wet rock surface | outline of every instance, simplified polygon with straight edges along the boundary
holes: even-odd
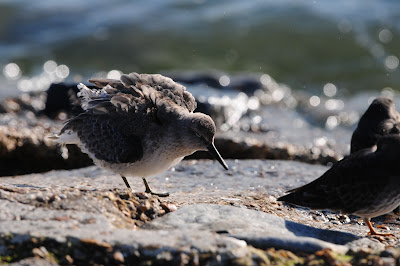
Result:
[[[47,136],[56,131],[60,126],[47,118],[38,119],[31,113],[26,113],[21,115],[11,114],[0,116],[0,176],[49,171],[53,169],[66,169],[77,168],[87,166],[93,164],[89,157],[82,153],[78,147],[74,145],[68,145],[66,149],[47,139]]]
[[[47,136],[59,130],[62,126],[63,121],[68,118],[67,114],[63,112],[58,112],[58,117],[55,121],[44,115],[43,111],[45,107],[46,95],[43,93],[34,93],[30,94],[22,94],[21,96],[11,99],[5,99],[0,102],[0,176],[23,174],[35,172],[42,172],[54,169],[68,169],[88,166],[93,162],[74,145],[68,145],[68,154],[66,149],[47,139]],[[70,155],[67,158],[66,154]]]
[[[158,191],[168,190],[172,195],[167,198],[159,198],[140,192],[134,193],[128,192],[119,176],[93,166],[75,170],[52,171],[44,174],[33,174],[1,178],[0,195],[0,257],[2,262],[45,261],[49,265],[56,263],[62,264],[163,263],[204,264],[233,263],[241,265],[265,263],[276,264],[292,261],[303,263],[321,260],[331,264],[335,262],[349,263],[359,261],[396,260],[400,255],[395,247],[400,245],[396,238],[378,239],[366,236],[367,228],[358,218],[327,212],[317,212],[285,205],[276,201],[276,197],[283,194],[285,190],[309,182],[324,172],[327,167],[296,162],[260,160],[228,160],[231,171],[224,171],[216,162],[187,160],[167,172],[148,179],[151,186]],[[374,222],[385,224],[397,236],[400,232],[395,217],[391,222],[381,219]],[[144,190],[141,178],[130,178],[129,181],[136,191]]]
[[[174,213],[157,220],[144,226],[145,229],[168,230],[172,230],[178,228],[191,230],[210,231],[244,240],[248,243],[257,248],[265,248],[274,247],[294,251],[299,251],[311,253],[326,248],[332,249],[336,252],[343,253],[347,252],[347,248],[335,244],[345,245],[347,242],[356,241],[359,237],[353,235],[331,231],[331,232],[317,229],[288,221],[276,216],[264,213],[237,207],[208,204],[195,204],[197,205],[184,206]]]

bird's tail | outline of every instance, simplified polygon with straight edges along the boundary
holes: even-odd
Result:
[[[55,133],[47,135],[46,134],[45,138],[53,141],[57,141],[58,140],[60,136],[57,134],[53,134]]]
[[[56,134],[50,134],[46,136],[46,138],[52,141],[54,141],[60,144],[78,144],[79,142],[79,138],[77,134],[71,130],[65,130],[60,133]]]

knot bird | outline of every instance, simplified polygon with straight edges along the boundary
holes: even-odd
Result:
[[[193,96],[181,85],[176,83],[171,79],[158,74],[142,74],[132,73],[122,75],[119,80],[113,79],[92,79],[88,81],[95,84],[98,89],[90,89],[83,84],[78,84],[80,101],[83,112],[74,117],[67,122],[58,134],[50,137],[59,143],[78,145],[83,152],[89,155],[95,164],[120,174],[127,187],[131,189],[126,177],[142,177],[146,188],[146,192],[162,196],[168,196],[168,193],[156,193],[152,192],[145,178],[162,172],[175,165],[185,157],[199,150],[208,150],[226,170],[228,167],[213,144],[216,131],[216,127],[213,121],[209,116],[202,113],[194,113],[196,102]]]

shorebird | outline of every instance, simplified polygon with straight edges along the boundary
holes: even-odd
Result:
[[[375,147],[378,140],[381,136],[391,134],[400,134],[400,115],[396,109],[393,99],[381,96],[375,99],[370,105],[359,121],[358,125],[351,138],[351,153],[352,153],[365,148]],[[393,215],[399,216],[400,208],[398,207],[393,210]]]
[[[365,148],[369,148],[375,146],[379,138],[384,135],[391,134],[400,134],[400,115],[395,108],[394,102],[391,98],[385,97],[377,97],[371,104],[367,110],[360,119],[357,127],[352,136],[351,141],[351,153],[352,153]]]
[[[353,153],[335,164],[326,172],[320,177],[312,182],[301,187],[290,190],[288,194],[277,199],[293,204],[319,210],[329,209],[347,214],[353,214],[363,218],[370,230],[369,234],[374,235],[394,235],[392,234],[384,234],[376,232],[371,224],[370,219],[390,212],[400,204],[400,135],[387,135],[380,138],[377,143],[377,149],[371,148],[363,149]]]
[[[146,192],[161,196],[168,196],[168,193],[154,193],[150,188],[145,178],[160,173],[177,164],[186,156],[200,150],[208,150],[227,171],[228,167],[213,144],[216,131],[216,127],[213,121],[209,116],[202,113],[193,113],[196,107],[196,102],[193,96],[181,85],[176,83],[171,79],[158,74],[143,74],[132,73],[122,75],[119,80],[113,79],[91,79],[90,82],[100,89],[90,89],[82,83],[78,85],[79,90],[78,94],[83,112],[66,122],[60,132],[50,138],[62,144],[75,144],[92,158],[95,164],[120,174],[126,186],[131,189],[126,177],[142,177],[146,188]]]

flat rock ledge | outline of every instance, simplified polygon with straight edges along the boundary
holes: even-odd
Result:
[[[148,180],[158,190],[168,189],[172,196],[166,198],[160,198],[143,193],[132,193],[125,190],[122,181],[117,175],[93,166],[72,171],[54,171],[46,173],[1,178],[0,193],[0,262],[18,265],[99,264],[158,265],[162,264],[219,265],[248,265],[294,263],[305,264],[323,260],[326,264],[373,262],[395,263],[400,257],[398,249],[391,247],[399,244],[366,236],[366,226],[350,222],[341,223],[332,218],[335,214],[311,212],[277,203],[275,197],[288,187],[306,182],[324,171],[325,167],[295,162],[256,160],[229,161],[232,171],[222,171],[218,164],[208,161],[185,161],[177,167]],[[130,182],[138,191],[142,187],[141,180],[131,178]],[[396,226],[389,225],[396,235],[399,231]]]

